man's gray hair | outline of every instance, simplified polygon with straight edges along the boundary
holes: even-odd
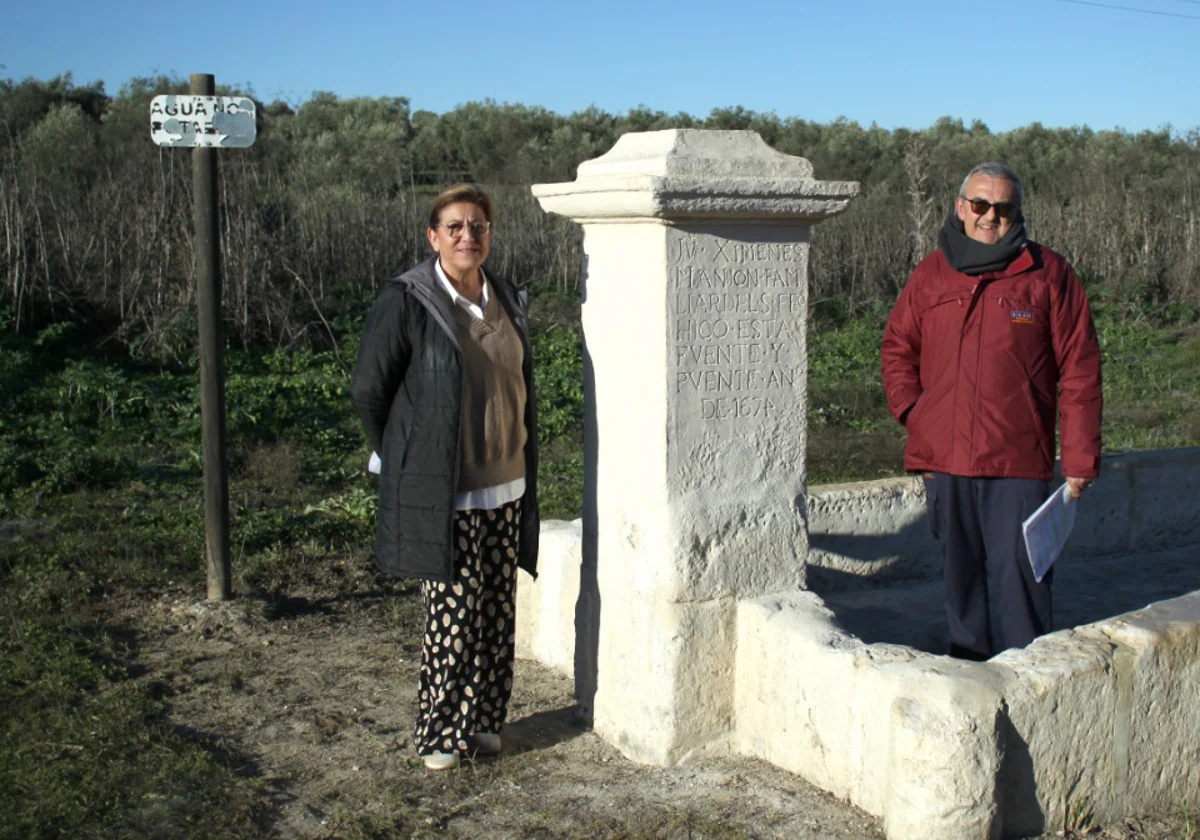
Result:
[[[961,183],[958,193],[960,197],[966,198],[966,191],[968,180],[977,175],[993,178],[1003,178],[1014,185],[1016,196],[1016,202],[1018,206],[1023,206],[1023,188],[1020,180],[1016,173],[1006,165],[996,162],[985,162],[977,165],[971,169]]]

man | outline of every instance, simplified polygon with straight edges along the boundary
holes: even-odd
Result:
[[[1002,648],[1023,646],[1051,629],[1051,570],[1039,584],[1031,573],[1020,525],[1048,496],[1054,467],[1056,417],[1059,424],[1062,472],[1075,498],[1099,475],[1101,406],[1100,352],[1085,292],[1068,262],[1053,250],[1027,239],[1021,210],[1023,194],[1017,174],[1003,164],[983,163],[968,172],[938,237],[939,249],[920,261],[890,315],[882,343],[883,378],[890,412],[908,431],[904,468],[924,474],[931,528],[943,551],[951,656],[985,660]],[[990,572],[1003,644],[993,644],[988,603]]]

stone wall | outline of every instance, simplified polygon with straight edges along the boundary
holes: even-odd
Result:
[[[808,585],[816,592],[831,592],[842,588],[884,584],[901,580],[933,579],[941,576],[941,555],[927,528],[923,484],[917,476],[856,483],[810,487],[806,502],[809,534]],[[1140,452],[1103,458],[1101,478],[1088,489],[1079,506],[1076,524],[1065,551],[1065,559],[1151,551],[1200,542],[1200,447],[1183,449]]]
[[[813,486],[806,499],[810,535],[808,583],[818,593],[918,579],[937,579],[941,567],[940,554],[926,527],[924,499],[919,478],[909,477],[839,485]],[[1104,458],[1102,477],[1087,492],[1065,552],[1070,559],[1151,551],[1200,542],[1200,448],[1131,453]],[[600,609],[593,568],[581,578],[582,523],[544,522],[540,578],[536,583],[524,577],[518,602],[518,653],[570,673],[580,655],[587,661],[589,644],[576,651],[575,627],[592,628],[599,623]]]
[[[1061,829],[1068,808],[1090,813],[1103,824],[1130,815],[1171,809],[1200,786],[1200,718],[1193,702],[1200,688],[1200,592],[1084,627],[1056,632],[983,663],[969,663],[889,645],[867,645],[842,630],[816,594],[796,593],[741,601],[738,618],[737,749],[770,761],[883,818],[889,840],[952,840],[1026,836]]]
[[[816,592],[786,592],[739,601],[736,622],[733,750],[772,762],[884,819],[891,840],[1016,837],[1058,829],[1070,808],[1090,812],[1100,821],[1173,808],[1200,785],[1200,720],[1193,701],[1200,689],[1200,592],[1087,625],[1056,632],[983,663],[966,663],[899,645],[865,643],[846,631]],[[1076,558],[1147,552],[1199,542],[1200,516],[1192,503],[1200,477],[1200,449],[1137,453],[1106,459],[1102,480],[1091,488],[1069,547]],[[870,579],[871,568],[882,581],[936,574],[937,564],[924,558],[919,547],[926,540],[919,481],[897,479],[814,489],[808,498],[813,550],[836,586]],[[578,523],[545,523],[541,576],[535,584],[524,578],[518,604],[518,652],[570,673],[589,673],[596,623],[603,618],[593,575],[581,558],[582,526]],[[829,533],[845,538],[838,552],[830,552]],[[856,526],[872,539],[855,544]],[[869,555],[862,546],[884,546]],[[809,580],[823,582],[816,569]]]

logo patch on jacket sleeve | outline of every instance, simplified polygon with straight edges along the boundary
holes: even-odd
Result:
[[[1034,315],[1033,311],[1024,309],[1014,309],[1010,313],[1011,323],[1034,324]]]

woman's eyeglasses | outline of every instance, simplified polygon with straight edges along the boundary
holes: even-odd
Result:
[[[962,197],[962,200],[966,202],[970,207],[971,211],[978,216],[983,216],[987,214],[990,209],[994,207],[999,218],[1009,218],[1015,214],[1019,208],[1016,204],[1008,202],[1002,202],[992,203],[980,198],[970,198]]]
[[[486,235],[490,232],[491,223],[487,221],[465,223],[460,221],[452,221],[447,223],[442,223],[436,226],[442,228],[453,238],[460,238],[468,228],[474,238],[479,239]]]

